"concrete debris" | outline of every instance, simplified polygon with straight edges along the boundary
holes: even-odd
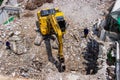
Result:
[[[38,7],[42,6],[43,4],[49,2],[47,3],[52,3],[54,1],[52,0],[32,0],[28,1],[28,3],[26,5],[26,9],[31,10],[33,10],[37,8]]]
[[[14,32],[10,31],[12,32],[8,33],[8,36],[11,37],[14,35]]]
[[[78,80],[79,78],[79,76],[70,74],[70,75],[67,76],[67,80]]]
[[[104,57],[102,56],[104,52],[103,53],[103,48],[104,46],[103,45],[99,45],[99,52],[98,57],[100,58]]]
[[[108,75],[109,80],[111,80],[115,79],[115,66],[111,67],[108,67],[107,70],[109,77]]]
[[[101,29],[100,39],[104,41],[105,41],[106,35],[106,33],[104,29],[102,31]]]
[[[18,45],[18,49],[17,54],[20,54],[18,55],[23,54],[27,52],[27,50],[25,46],[21,44],[22,45]]]
[[[23,9],[23,12],[19,14],[22,16],[20,19],[15,17],[14,21],[5,25],[3,24],[0,25],[0,74],[8,76],[16,77],[20,77],[20,79],[13,79],[9,78],[4,80],[32,80],[32,79],[37,80],[108,80],[105,78],[114,79],[115,77],[115,66],[108,66],[106,61],[107,57],[107,52],[110,47],[110,43],[112,45],[115,40],[119,40],[119,34],[113,33],[115,32],[110,32],[103,30],[103,29],[106,24],[104,20],[103,15],[105,16],[103,12],[106,12],[112,2],[111,0],[107,1],[108,0],[53,0],[17,0],[18,2],[18,6]],[[56,36],[52,35],[55,39],[56,40],[50,39],[45,40],[43,36],[39,33],[39,28],[36,28],[37,15],[37,11],[47,8],[54,8],[58,7],[59,9],[65,13],[66,21],[66,22],[70,24],[68,25],[66,33],[63,37],[63,51],[65,59],[66,71],[62,73],[59,73],[59,64],[58,59],[56,55],[58,54],[58,42],[56,38]],[[82,37],[84,36],[83,30],[86,26],[90,31],[87,38]],[[6,50],[5,45],[6,41],[9,41],[11,45],[10,44],[11,48],[10,50]],[[13,9],[18,11],[18,8]],[[0,80],[3,80],[0,75]],[[32,10],[33,11],[28,11],[28,10]],[[10,6],[9,9],[11,9]],[[106,40],[105,38],[106,35]]]
[[[13,42],[12,45],[12,49],[14,53],[17,53],[17,47],[15,42]]]
[[[29,12],[26,13],[22,16],[25,17],[33,17],[35,15],[33,13]]]
[[[25,8],[29,10],[33,10],[37,8],[36,4],[35,6],[34,3],[27,3]]]
[[[14,36],[9,38],[11,39],[9,40],[14,41],[20,41],[22,39],[18,36]]]
[[[26,77],[26,78],[30,76],[29,75],[27,72],[29,71],[28,68],[22,67],[21,69],[20,67],[20,72],[21,76]]]
[[[42,64],[44,64],[40,62],[36,60],[35,62],[34,60],[32,64],[34,68],[40,71],[41,71],[42,67]]]
[[[55,41],[51,40],[50,42],[53,49],[58,49],[58,44],[57,40],[53,40]]]
[[[15,31],[15,33],[13,33],[17,36],[22,33],[19,31]]]
[[[43,40],[43,38],[41,34],[39,33],[37,33],[37,35],[35,39],[34,44],[40,46],[40,45]]]
[[[24,1],[25,0],[17,0],[18,3],[20,3]]]
[[[16,73],[14,71],[12,74],[12,77],[15,77],[16,75]]]

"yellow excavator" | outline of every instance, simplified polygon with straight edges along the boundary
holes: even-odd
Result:
[[[39,28],[40,32],[42,35],[42,36],[46,36],[55,34],[57,38],[58,42],[58,46],[59,44],[58,49],[59,49],[58,52],[58,58],[61,64],[64,64],[64,60],[63,49],[63,43],[62,39],[64,34],[65,34],[66,30],[66,21],[65,21],[63,12],[61,11],[57,8],[52,8],[54,9],[45,9],[37,12],[37,15],[39,24]],[[64,68],[65,70],[65,65]]]

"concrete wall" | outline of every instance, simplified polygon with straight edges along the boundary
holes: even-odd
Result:
[[[3,10],[0,10],[0,24],[2,24],[6,21],[8,20],[8,15],[6,11],[5,10],[1,11]]]

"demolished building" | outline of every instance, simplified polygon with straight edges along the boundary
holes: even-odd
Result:
[[[103,5],[105,2],[100,2],[95,0],[91,0],[87,2],[86,0],[62,0],[64,1],[58,0],[54,0],[54,3],[49,4],[49,3],[44,4],[36,10],[31,10],[25,12],[30,13],[30,11],[34,13],[33,15],[36,15],[37,11],[43,9],[47,7],[49,8],[54,7],[58,7],[64,12],[66,17],[69,24],[68,29],[67,27],[67,32],[64,38],[64,48],[66,64],[66,71],[62,73],[59,73],[55,65],[49,62],[47,54],[50,52],[45,49],[51,46],[46,45],[45,47],[45,43],[49,44],[51,44],[45,41],[43,41],[39,46],[34,45],[34,41],[39,41],[38,34],[37,38],[36,35],[36,26],[35,24],[36,20],[36,16],[34,16],[22,17],[21,19],[17,19],[16,22],[11,23],[8,25],[0,26],[1,33],[0,37],[2,48],[0,48],[0,64],[1,64],[0,68],[0,72],[1,74],[13,77],[20,77],[29,79],[32,78],[36,80],[80,80],[107,80],[107,78],[111,79],[111,80],[116,78],[115,75],[114,71],[115,65],[109,66],[107,64],[107,60],[106,62],[108,52],[111,47],[111,44],[114,44],[114,40],[106,39],[107,36],[106,33],[109,33],[103,29],[103,26],[99,37],[93,34],[92,27],[95,22],[96,24],[95,20],[99,18],[100,10],[102,12],[101,7],[104,9]],[[5,7],[3,13],[4,11],[7,16],[9,13],[9,11],[17,13],[16,9],[14,9],[13,7],[17,8],[15,4],[15,7],[13,3],[11,7],[6,8]],[[10,41],[12,50],[14,51],[5,50],[4,45],[5,47],[5,43],[4,39],[8,36],[7,40]],[[82,30],[85,27],[89,27],[90,32],[88,38],[82,38],[83,35]],[[55,59],[57,59],[56,54],[56,49],[52,49],[53,57],[55,57]],[[5,24],[3,23],[7,21],[5,20],[9,20],[9,15],[8,17],[0,24]],[[118,42],[117,45],[117,50],[116,50],[119,54]],[[52,46],[53,42],[54,41],[51,41],[50,40]],[[102,5],[102,6],[98,6],[99,5],[97,4]],[[87,7],[83,5],[88,5]],[[98,24],[102,22],[98,22],[97,24]],[[30,0],[28,1],[32,1],[34,0]],[[37,39],[35,39],[36,36]],[[10,0],[13,1],[15,0]],[[29,0],[24,0],[27,1]],[[106,2],[108,4],[107,1]]]

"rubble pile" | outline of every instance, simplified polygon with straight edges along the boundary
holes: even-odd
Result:
[[[31,12],[27,12],[22,16],[25,17],[33,17],[35,15]]]
[[[24,1],[25,0],[17,0],[18,3],[20,3]]]
[[[26,9],[31,10],[37,9],[36,8],[41,6],[45,3],[52,3],[54,1],[52,0],[31,0],[27,2],[26,5]]]
[[[111,80],[115,79],[115,66],[110,66],[112,67],[108,67],[107,70],[109,76],[108,77],[109,80]]]
[[[13,77],[22,76],[20,77],[30,78],[34,78],[32,77],[37,78],[34,76],[38,76],[40,78],[41,74],[40,74],[42,67],[43,69],[44,64],[42,60],[43,60],[43,59],[35,57],[36,56],[32,50],[32,48],[31,48],[34,43],[32,44],[30,43],[34,41],[34,39],[31,35],[31,38],[30,36],[26,36],[26,35],[22,29],[24,28],[25,30],[29,28],[25,26],[29,26],[28,25],[24,25],[24,23],[20,20],[16,20],[16,21],[11,23],[8,25],[2,25],[0,28],[1,36],[0,34],[1,48],[0,47],[1,53],[0,51],[1,56],[0,61],[2,65],[1,64],[1,68],[0,70],[2,74],[7,75],[11,75]],[[6,41],[9,41],[10,43],[11,50],[7,49],[6,48]],[[23,24],[23,25],[21,24],[22,22]],[[40,75],[38,75],[39,73]]]

